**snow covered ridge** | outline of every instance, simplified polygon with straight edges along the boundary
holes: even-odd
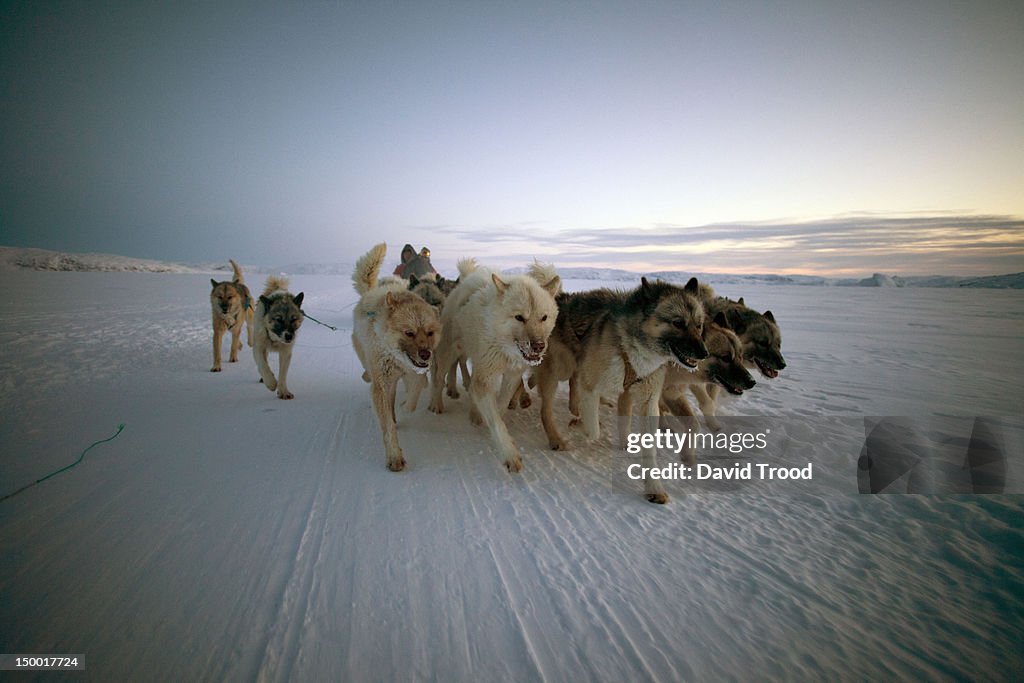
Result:
[[[806,275],[695,273],[686,271],[656,271],[644,275],[672,282],[684,283],[692,276],[711,284],[754,284],[820,286],[980,288],[1009,289],[1024,289],[1024,272],[992,276],[968,277],[939,275],[921,276],[902,276],[877,273],[867,278],[834,278]],[[226,261],[190,265],[106,254],[78,254],[31,248],[0,247],[0,268],[19,268],[46,271],[187,273],[205,273],[232,272]],[[294,263],[272,268],[242,264],[245,273],[274,273],[285,272],[295,275],[351,275],[352,263]],[[559,274],[566,279],[637,283],[641,273],[617,269],[581,267],[558,267]],[[526,268],[512,268],[509,273],[526,272]]]
[[[0,247],[0,268],[19,268],[43,271],[112,272],[196,273],[205,271],[189,266],[153,260],[133,258],[106,254],[76,254],[29,248]]]

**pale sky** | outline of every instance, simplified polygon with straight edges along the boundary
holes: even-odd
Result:
[[[0,244],[198,262],[234,259],[249,263],[350,262],[374,243],[429,245],[440,264],[468,255],[499,266],[523,265],[535,256],[560,264],[704,272],[991,274],[1024,270],[1024,2],[589,2],[341,3],[121,2],[0,2],[0,6]]]

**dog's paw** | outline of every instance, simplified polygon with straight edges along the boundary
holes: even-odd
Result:
[[[396,458],[388,460],[387,465],[388,469],[393,472],[399,472],[404,470],[406,466],[406,462],[403,456],[400,455]]]
[[[469,418],[471,423],[476,426],[481,426],[485,423],[480,413],[474,408],[469,412]]]
[[[521,409],[525,409],[529,408],[532,404],[532,399],[528,393],[524,392],[522,396],[520,397],[519,406]]]
[[[451,388],[453,389],[448,389],[446,393],[450,398],[454,399],[458,399],[460,398],[460,394],[457,389]]]
[[[285,400],[289,400],[294,398],[294,394],[289,391],[282,389],[278,389],[277,394],[278,398]]]
[[[517,473],[522,471],[523,465],[522,461],[520,457],[516,456],[505,461],[504,463],[507,469],[511,473]]]
[[[695,449],[691,447],[685,447],[681,452],[681,460],[686,466],[693,467],[696,463],[697,458]]]
[[[278,383],[276,379],[272,379],[268,382],[264,381],[261,377],[261,382],[265,382],[264,383],[268,390],[272,391],[276,391]]]
[[[549,439],[549,445],[552,450],[559,451],[566,451],[570,450],[569,444],[563,438],[559,437],[560,438],[553,438]]]
[[[210,372],[221,372],[222,370],[223,369],[219,366],[215,366],[210,369]]]
[[[582,421],[580,417],[576,416],[573,416],[569,421],[568,425],[571,427],[575,427],[581,424]]]
[[[705,421],[707,426],[710,431],[718,432],[722,430],[722,426],[715,416],[709,416],[705,415]]]
[[[428,410],[433,413],[438,414],[444,413],[444,408],[443,401],[439,400],[432,400],[428,406]]]
[[[669,499],[667,493],[663,492],[656,493],[649,493],[645,494],[645,499],[649,502],[662,505],[667,503]]]

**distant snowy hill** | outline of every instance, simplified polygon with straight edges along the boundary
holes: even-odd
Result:
[[[150,272],[169,273],[195,273],[204,271],[187,265],[145,259],[141,259],[105,254],[76,254],[29,248],[0,247],[0,268],[19,268],[46,271]]]
[[[753,284],[819,286],[984,288],[1005,289],[1024,289],[1024,272],[992,276],[966,277],[940,275],[920,276],[903,276],[875,273],[869,278],[834,278],[806,275],[699,273],[679,271],[658,271],[645,274],[649,277],[683,284],[692,276],[711,284]],[[189,265],[105,254],[78,254],[31,248],[0,247],[0,268],[19,268],[50,271],[156,272],[169,273],[231,273],[231,266],[226,262]],[[269,267],[241,264],[245,273],[285,273],[295,275],[350,275],[353,265],[348,263],[293,263],[275,267]],[[640,273],[613,268],[559,267],[559,272],[564,279],[633,283],[639,279]],[[525,272],[526,268],[513,268],[508,272]]]

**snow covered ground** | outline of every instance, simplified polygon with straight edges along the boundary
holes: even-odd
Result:
[[[609,412],[601,442],[588,444],[572,429],[575,451],[548,451],[536,407],[506,415],[526,461],[523,474],[507,474],[482,430],[469,424],[465,398],[440,417],[421,409],[398,417],[408,471],[387,472],[380,436],[350,339],[353,292],[345,276],[295,275],[292,290],[306,292],[306,312],[341,329],[335,332],[307,321],[300,333],[289,383],[297,398],[282,402],[259,384],[250,352],[211,375],[209,275],[2,271],[0,310],[0,497],[74,461],[85,447],[126,425],[119,437],[93,449],[79,466],[0,502],[0,653],[84,654],[88,680],[493,680],[1020,680],[1024,658],[1024,505],[1019,495],[860,495],[849,429],[865,416],[913,416],[932,442],[963,443],[966,418],[991,416],[1010,461],[1006,490],[1020,492],[1024,421],[1024,295],[1019,291],[723,285],[718,290],[773,312],[781,324],[788,369],[722,410],[784,422],[794,444],[832,468],[828,487],[716,493],[669,481],[670,504],[651,506],[623,476]],[[569,281],[568,289],[598,286],[594,281]]]

